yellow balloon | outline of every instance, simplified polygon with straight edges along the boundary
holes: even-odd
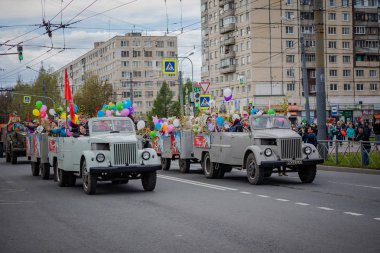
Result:
[[[75,122],[79,121],[79,119],[78,115],[75,114],[75,119],[74,120]]]
[[[40,113],[38,109],[34,109],[32,112],[33,115],[37,117],[41,114]]]
[[[65,112],[61,114],[60,117],[62,119],[66,119],[66,113]]]

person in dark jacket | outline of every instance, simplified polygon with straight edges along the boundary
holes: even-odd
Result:
[[[367,166],[369,165],[369,154],[371,150],[371,144],[369,143],[370,131],[369,127],[367,126],[359,126],[358,129],[358,133],[355,139],[356,141],[360,141],[364,143],[361,143],[362,165]]]
[[[317,145],[317,139],[316,135],[315,135],[313,130],[312,127],[308,127],[307,130],[307,132],[306,133],[303,127],[302,135],[302,139],[304,143],[309,143],[315,146]]]
[[[375,135],[375,146],[378,151],[378,147],[380,144],[380,119],[378,119],[374,118],[373,121],[374,122],[373,125],[373,131]]]

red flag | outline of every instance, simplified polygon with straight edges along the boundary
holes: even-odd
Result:
[[[74,106],[74,102],[73,104],[72,99],[69,106],[70,110],[70,117],[72,122],[75,123],[75,119]]]
[[[67,69],[65,69],[64,84],[64,97],[67,101],[71,101],[72,99],[71,89],[70,87],[69,80],[68,76]]]

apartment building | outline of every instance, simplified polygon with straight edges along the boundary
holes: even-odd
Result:
[[[100,80],[112,84],[113,88],[115,101],[123,99],[130,98],[131,86],[132,84],[133,100],[137,104],[136,115],[143,115],[152,109],[154,101],[164,81],[168,83],[174,93],[174,97],[178,97],[178,86],[176,86],[177,77],[162,74],[162,59],[168,57],[177,57],[177,38],[174,36],[144,36],[140,33],[129,33],[124,36],[116,36],[105,42],[95,42],[92,50],[88,52],[62,67],[57,72],[59,76],[58,81],[63,92],[63,75],[66,68],[68,69],[73,95],[84,83],[86,78],[90,75],[95,75],[99,76]]]
[[[303,90],[300,40],[303,36],[306,50],[305,55],[310,98],[311,116],[316,116],[315,35],[314,4],[314,0],[201,0],[202,42],[202,80],[211,82],[211,93],[216,101],[223,102],[223,88],[230,87],[233,91],[233,101],[226,103],[230,108],[240,110],[250,102],[258,106],[267,106],[282,103],[286,97],[291,106],[292,114],[300,120],[305,116]],[[327,108],[328,112],[333,107],[339,106],[339,116],[345,119],[370,118],[375,113],[380,111],[380,7],[380,0],[363,0],[359,1],[345,0],[324,0],[324,14],[325,76]]]

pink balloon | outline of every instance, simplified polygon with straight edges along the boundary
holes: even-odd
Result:
[[[70,137],[74,134],[67,129],[66,130],[66,133],[67,137]]]
[[[45,111],[41,111],[40,114],[40,118],[45,118],[46,116],[46,112]]]
[[[169,133],[173,131],[174,127],[173,125],[168,125],[168,129],[167,130]]]
[[[113,113],[109,110],[106,110],[106,116],[111,116],[112,114]]]
[[[40,109],[40,112],[46,112],[47,108],[47,106],[46,105],[42,105]]]
[[[155,117],[153,117],[153,123],[155,124],[159,122],[159,119]]]
[[[132,106],[134,110],[135,109],[137,108],[137,104],[135,103],[134,102]]]
[[[129,109],[125,108],[120,112],[121,117],[122,116],[128,116],[130,112]]]

